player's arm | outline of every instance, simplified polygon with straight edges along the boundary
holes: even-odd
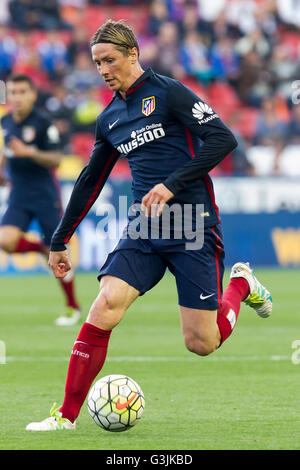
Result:
[[[81,172],[75,184],[68,204],[64,214],[52,238],[50,252],[49,263],[56,277],[62,277],[70,267],[66,262],[67,258],[66,250],[66,246],[74,232],[89,210],[99,195],[110,173],[118,158],[119,154],[108,142],[101,137],[100,131],[97,124],[96,135],[96,140],[93,151],[88,164]]]
[[[179,120],[188,130],[191,134],[200,138],[203,142],[199,152],[187,164],[170,174],[169,176],[163,183],[174,195],[184,188],[190,183],[206,175],[226,157],[237,145],[237,141],[232,133],[210,107],[200,100],[198,96],[185,86],[178,82],[173,82],[168,89],[168,105],[171,116]]]
[[[61,154],[57,147],[44,150],[45,149],[40,149],[33,145],[26,144],[21,140],[14,136],[10,140],[8,147],[10,148],[13,153],[13,158],[30,158],[40,165],[50,169],[54,169],[58,167],[60,163],[61,159]]]
[[[39,147],[34,145],[26,144],[21,140],[14,136],[11,138],[8,146],[12,152],[14,158],[30,158],[37,164],[49,169],[54,169],[58,167],[61,161],[60,140],[59,131],[52,122],[47,119],[42,119],[37,129],[39,140]]]
[[[200,150],[197,155],[182,167],[172,172],[166,180],[152,188],[144,197],[142,201],[142,205],[147,215],[153,214],[161,215],[162,210],[166,202],[186,187],[192,182],[204,176],[223,160],[227,154],[231,152],[237,145],[237,141],[231,132],[209,106],[202,102],[196,94],[179,82],[173,81],[168,88],[168,103],[169,115],[171,119],[175,119],[181,122],[188,132],[200,138],[203,142]],[[202,118],[201,115],[205,105],[209,113],[203,113]]]

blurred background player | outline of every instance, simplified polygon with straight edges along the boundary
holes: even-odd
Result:
[[[32,81],[28,76],[19,74],[9,77],[7,83],[7,99],[12,111],[1,118],[1,124],[5,145],[1,158],[0,170],[1,184],[5,184],[4,167],[7,166],[9,176],[12,186],[9,197],[8,207],[1,221],[0,234],[0,247],[8,253],[40,252],[48,258],[50,241],[62,214],[59,188],[55,178],[54,170],[59,166],[61,158],[59,132],[45,114],[35,108],[37,93]],[[66,310],[64,315],[57,318],[56,325],[73,325],[80,319],[80,309],[74,293],[73,271],[68,277],[59,281],[66,298]],[[43,239],[36,241],[29,239],[26,233],[33,219],[38,221],[43,234]]]

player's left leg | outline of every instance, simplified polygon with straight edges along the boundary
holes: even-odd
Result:
[[[202,248],[198,250],[187,250],[185,244],[177,244],[174,252],[167,253],[168,267],[175,276],[179,300],[182,326],[185,343],[188,349],[200,355],[208,355],[217,348],[230,336],[237,321],[242,300],[255,309],[259,315],[270,310],[269,293],[254,276],[249,266],[243,263],[236,264],[232,269],[230,283],[222,296],[222,284],[224,269],[224,253],[221,226],[206,228],[204,235],[204,242]]]
[[[61,326],[66,326],[75,325],[80,320],[81,316],[80,308],[75,291],[75,276],[73,268],[63,279],[57,279],[64,295],[65,301],[65,313],[57,318],[55,321],[56,325]],[[36,215],[44,235],[44,248],[43,252],[47,259],[49,255],[49,248],[52,236],[60,220],[60,209],[55,208],[47,211],[38,211]]]
[[[268,290],[258,281],[248,263],[236,263],[231,270],[231,279],[223,295],[221,304],[217,311],[194,309],[180,306],[182,328],[186,347],[191,351],[199,355],[208,355],[220,346],[231,334],[236,324],[239,314],[242,302],[254,309],[259,316],[266,318],[271,315],[272,309],[272,299]]]
[[[240,310],[241,302],[248,298],[250,291],[248,281],[240,276],[239,278],[232,278],[222,297],[222,301],[218,310],[203,310],[185,307],[180,306],[182,328],[186,347],[191,351],[199,355],[204,356],[210,354],[215,350],[229,337],[233,330],[237,321]]]
[[[189,351],[202,356],[205,356],[209,354],[219,347],[221,340],[221,335],[217,323],[217,311],[194,309],[180,306],[181,323],[185,345]]]

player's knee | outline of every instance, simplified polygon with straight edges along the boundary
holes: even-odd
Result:
[[[13,253],[16,249],[17,244],[17,240],[16,237],[10,235],[10,234],[3,232],[1,233],[0,231],[0,248],[5,251],[9,253]]]
[[[103,289],[100,292],[97,298],[93,304],[89,312],[88,321],[94,324],[99,326],[104,329],[111,329],[115,327],[120,321],[124,313],[124,308],[119,302],[116,295],[107,291]]]
[[[211,339],[201,339],[196,336],[192,335],[189,335],[184,338],[186,347],[189,351],[201,356],[206,356],[212,353],[217,347],[217,346],[216,342]]]

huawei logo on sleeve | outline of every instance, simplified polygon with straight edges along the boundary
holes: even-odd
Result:
[[[194,118],[197,119],[199,124],[204,124],[209,121],[214,119],[218,116],[209,105],[201,101],[200,101],[196,103],[195,103],[192,109],[192,113]],[[204,116],[207,115],[207,117]]]

